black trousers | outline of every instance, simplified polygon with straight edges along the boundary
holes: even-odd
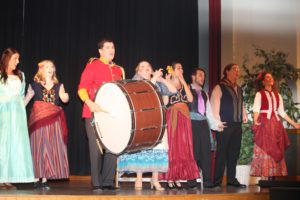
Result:
[[[102,155],[96,142],[96,133],[94,128],[91,124],[92,120],[92,118],[86,118],[85,123],[86,130],[88,138],[89,144],[90,161],[91,165],[91,175],[92,183],[93,187],[100,187],[105,186],[114,185],[114,181],[117,164],[117,155],[113,154],[107,152]]]
[[[236,180],[235,175],[236,177],[236,167],[240,152],[241,142],[242,130],[241,123],[227,123],[225,128],[223,132],[217,132],[216,134],[217,144],[217,148],[215,162],[215,183],[220,184],[222,183],[225,167],[226,165],[227,171],[227,184]]]
[[[197,163],[198,167],[202,170],[203,182],[204,185],[212,183],[211,170],[211,165],[212,161],[211,154],[211,150],[210,131],[209,126],[207,120],[202,120],[200,121],[196,120],[192,120],[193,145],[194,151],[194,158]]]

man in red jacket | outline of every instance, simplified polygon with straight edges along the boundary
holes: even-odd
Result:
[[[117,156],[107,151],[106,150],[102,156],[101,152],[100,152],[96,142],[96,134],[92,125],[93,118],[92,115],[93,112],[99,112],[104,111],[99,105],[94,102],[95,96],[97,91],[101,85],[105,82],[120,80],[124,78],[124,72],[123,68],[119,66],[112,62],[115,54],[115,49],[113,41],[106,39],[102,39],[98,44],[98,50],[101,58],[96,58],[90,59],[81,75],[81,79],[78,88],[78,94],[80,98],[84,103],[82,117],[85,118],[85,125],[89,143],[91,170],[92,183],[94,191],[101,191],[102,189],[115,190],[114,183],[115,172],[117,163]]]

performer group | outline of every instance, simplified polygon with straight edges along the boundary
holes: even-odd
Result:
[[[183,76],[184,68],[180,62],[174,62],[168,68],[168,73],[164,76],[162,68],[154,71],[150,63],[144,60],[137,64],[136,73],[132,79],[150,81],[162,97],[162,103],[166,108],[166,130],[161,142],[153,148],[134,152],[128,152],[117,155],[97,143],[97,138],[94,126],[93,112],[108,112],[105,107],[101,107],[95,100],[96,93],[103,83],[125,79],[125,70],[113,62],[115,54],[115,49],[113,41],[109,39],[103,39],[98,44],[99,58],[90,59],[82,72],[78,89],[78,95],[83,103],[82,119],[84,118],[89,147],[91,171],[91,187],[94,192],[121,189],[115,184],[116,174],[135,173],[136,177],[134,187],[135,191],[147,188],[143,184],[143,173],[151,173],[151,189],[162,191],[166,189],[197,189],[202,188],[196,179],[200,179],[204,188],[211,188],[220,187],[222,183],[225,169],[227,178],[226,185],[232,187],[243,188],[247,186],[240,183],[236,177],[236,167],[240,152],[242,133],[242,123],[247,123],[248,116],[243,103],[243,91],[237,83],[240,71],[239,66],[233,63],[225,66],[222,79],[214,88],[210,97],[203,89],[206,77],[206,71],[199,67],[195,68],[190,75],[192,83],[188,85]],[[16,189],[15,183],[33,183],[33,188],[47,190],[51,189],[47,179],[69,179],[69,167],[67,153],[67,137],[68,133],[64,110],[61,104],[69,102],[69,96],[63,85],[56,76],[56,66],[52,60],[42,60],[37,65],[37,72],[25,93],[25,76],[17,67],[20,55],[16,49],[8,48],[2,52],[0,66],[0,189]],[[257,90],[253,107],[253,127],[254,141],[253,160],[251,164],[251,175],[260,177],[264,179],[273,179],[277,176],[287,176],[287,170],[284,153],[290,142],[279,115],[298,130],[300,125],[289,117],[284,111],[283,100],[275,86],[272,74],[262,71],[257,78]],[[33,106],[27,120],[26,105],[31,101]],[[161,186],[160,181],[167,181],[166,187]],[[215,158],[211,155],[215,150]],[[212,130],[216,133],[214,138]]]

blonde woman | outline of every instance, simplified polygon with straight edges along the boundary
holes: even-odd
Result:
[[[64,110],[59,106],[62,102],[66,104],[69,100],[69,95],[65,91],[63,84],[58,82],[55,71],[57,71],[52,60],[42,60],[38,65],[38,71],[34,77],[34,81],[29,86],[28,92],[25,98],[25,105],[33,98],[34,102],[29,119],[29,124],[30,140],[34,166],[35,181],[34,188],[51,189],[47,183],[47,179],[64,179],[69,177],[69,170],[67,154],[67,129]]]

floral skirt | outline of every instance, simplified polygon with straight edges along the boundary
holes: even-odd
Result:
[[[275,162],[275,160],[270,156],[264,152],[261,148],[256,145],[254,145],[254,150],[253,159],[251,165],[251,170],[250,172],[251,176],[265,177],[280,176],[287,176],[287,169],[284,157],[280,162]]]
[[[284,128],[281,121],[274,116],[269,119],[264,115],[260,115],[259,120],[262,125],[253,125],[252,129],[254,134],[254,139],[255,143],[253,151],[253,159],[251,165],[251,172],[250,172],[252,176],[266,177],[279,176],[287,176],[287,169],[284,155],[286,148],[290,145],[290,141]]]
[[[163,149],[151,149],[149,150],[145,150],[135,153],[127,153],[120,156],[119,156],[118,160],[117,169],[118,172],[127,172],[125,173],[140,172],[144,173],[147,172],[167,172],[168,168],[168,155],[167,150]]]

